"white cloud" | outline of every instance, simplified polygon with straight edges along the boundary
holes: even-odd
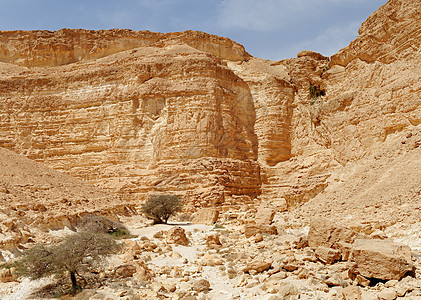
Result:
[[[325,31],[317,35],[310,39],[305,40],[299,43],[293,44],[287,51],[291,53],[297,53],[302,50],[310,50],[318,52],[326,56],[330,56],[336,53],[341,49],[349,45],[349,43],[357,37],[360,24],[359,22],[354,22],[350,23],[347,23],[341,26],[335,26],[327,28]]]
[[[279,26],[284,21],[282,16],[286,14],[282,12],[288,9],[286,6],[289,1],[265,0],[223,0],[220,5],[219,10],[218,22],[221,27],[226,28],[236,28],[263,31],[268,30],[275,26]]]
[[[365,0],[297,0],[293,1],[289,0],[222,0],[219,7],[218,23],[222,28],[229,29],[244,29],[260,31],[270,31],[270,30],[286,28],[292,23],[306,20],[306,19],[324,15],[328,9],[334,6],[346,7],[350,5],[356,6]]]

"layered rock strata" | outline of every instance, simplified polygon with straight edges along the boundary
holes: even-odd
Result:
[[[207,205],[210,196],[212,203],[223,203],[226,195],[235,195],[253,197],[260,193],[260,171],[257,162],[257,138],[254,132],[255,115],[254,106],[248,86],[230,70],[220,58],[194,49],[184,44],[165,47],[147,47],[112,55],[94,62],[86,62],[51,68],[20,69],[18,74],[7,72],[0,81],[1,91],[1,144],[34,159],[43,161],[54,167],[121,193],[129,198],[146,197],[146,191],[171,191],[187,193],[191,201],[203,201],[196,205]]]
[[[0,62],[8,63],[28,67],[36,67],[59,66],[86,60],[94,60],[120,52],[140,47],[164,47],[172,45],[186,44],[196,49],[207,52],[227,60],[243,60],[249,58],[249,54],[245,52],[244,47],[228,39],[196,31],[175,32],[165,34],[146,31],[135,31],[122,29],[104,30],[99,31],[78,29],[64,29],[57,31],[0,31]]]
[[[173,192],[184,194],[194,206],[250,202],[260,195],[263,201],[279,201],[291,207],[329,193],[339,175],[351,172],[367,159],[376,157],[387,170],[388,159],[398,159],[403,148],[394,141],[411,134],[405,148],[409,157],[417,157],[419,127],[421,120],[420,4],[407,0],[391,0],[376,12],[361,26],[358,38],[330,59],[312,51],[301,51],[296,58],[280,61],[269,61],[251,57],[241,46],[227,39],[192,31],[165,34],[122,30],[103,31],[63,30],[56,32],[0,32],[0,126],[0,145],[119,193],[126,199],[140,199],[150,192]],[[357,173],[359,185],[363,186],[364,177]],[[418,180],[411,180],[409,190]],[[387,146],[388,153],[378,151]]]

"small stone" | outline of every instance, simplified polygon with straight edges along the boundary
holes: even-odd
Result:
[[[347,261],[348,260],[352,250],[352,244],[344,242],[337,242],[335,245],[337,249],[341,252],[341,258],[343,261]]]
[[[176,284],[173,282],[167,282],[163,284],[164,287],[166,291],[171,292],[175,292],[176,290]]]
[[[244,233],[247,239],[258,234],[263,234],[263,233],[272,235],[277,234],[277,231],[276,226],[262,225],[261,225],[250,223],[251,224],[246,224],[244,227]]]
[[[389,287],[393,287],[399,283],[399,281],[397,280],[390,280],[386,282],[384,286],[387,288]]]
[[[341,284],[341,279],[337,274],[336,276],[332,276],[328,278],[325,281],[324,279],[324,283],[325,283],[330,286],[340,286]]]
[[[259,242],[263,241],[263,235],[260,233],[259,233],[253,237],[253,239],[255,243],[259,243]]]
[[[410,287],[401,285],[401,286],[396,287],[396,292],[399,297],[404,297],[411,289]]]
[[[370,285],[370,280],[360,275],[358,275],[357,274],[356,279],[359,285],[366,287]]]
[[[200,280],[195,280],[192,286],[192,289],[195,291],[199,292],[208,291],[210,288],[210,284],[208,280],[204,279],[198,279]]]
[[[315,249],[315,254],[317,258],[321,261],[326,264],[332,264],[336,261],[340,260],[341,256],[341,252],[338,250],[333,249],[324,247],[317,247],[316,251]]]
[[[282,266],[282,268],[290,272],[292,272],[298,269],[299,267],[300,266],[296,263],[292,262],[293,263],[287,263]]]
[[[0,269],[0,281],[1,283],[5,283],[14,281],[14,277],[10,269]]]
[[[397,294],[394,288],[385,288],[387,289],[383,289],[377,296],[378,299],[381,300],[393,300],[397,298]]]
[[[223,264],[223,260],[215,255],[214,254],[206,253],[201,260],[200,263],[203,266],[216,266],[221,265]]]

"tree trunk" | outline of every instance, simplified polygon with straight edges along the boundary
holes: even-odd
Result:
[[[74,291],[77,290],[78,286],[77,287],[76,275],[74,271],[70,271],[70,275],[72,284],[72,288]]]

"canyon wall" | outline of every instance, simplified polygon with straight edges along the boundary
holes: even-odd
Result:
[[[172,191],[184,193],[198,206],[225,202],[225,195],[253,198],[260,193],[260,171],[257,162],[257,138],[254,132],[255,114],[253,101],[248,86],[230,70],[220,58],[185,45],[171,45],[164,47],[145,47],[112,55],[101,59],[51,68],[19,68],[13,72],[5,71],[0,78],[1,104],[0,128],[1,145],[73,175],[118,192],[129,199],[146,197],[149,191]]]
[[[0,32],[0,145],[117,193],[128,201],[145,199],[148,193],[161,191],[182,194],[192,206],[227,205],[242,203],[256,203],[258,199],[294,206],[311,199],[324,192],[331,183],[329,179],[336,170],[372,155],[395,135],[418,131],[421,123],[421,61],[420,52],[421,30],[420,4],[407,0],[390,0],[362,24],[357,39],[330,59],[312,51],[301,51],[296,58],[279,61],[270,61],[252,57],[238,44],[228,39],[193,31],[166,34],[123,30],[99,31],[73,30],[21,32]]]
[[[123,51],[141,47],[162,47],[179,44],[186,44],[196,49],[210,53],[223,59],[234,60],[243,60],[251,56],[245,50],[243,46],[228,39],[201,32],[194,31],[176,32],[164,34],[147,31],[135,31],[124,29],[101,30],[99,31],[78,29],[74,30],[68,29],[63,29],[58,31],[0,31],[0,62],[8,63],[28,67],[36,67],[59,66],[86,60],[93,60]]]

